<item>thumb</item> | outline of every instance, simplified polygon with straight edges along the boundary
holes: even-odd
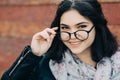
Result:
[[[50,37],[51,40],[52,42],[56,34],[54,34],[50,35]]]

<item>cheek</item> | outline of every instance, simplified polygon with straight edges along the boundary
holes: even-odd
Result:
[[[68,42],[62,42],[68,47],[69,49],[69,45]]]
[[[92,32],[91,31],[90,37],[91,41],[94,41],[96,33],[95,30]]]
[[[89,36],[88,40],[86,40],[87,45],[91,46],[94,41],[96,32],[94,31],[90,33]]]
[[[73,53],[78,54],[82,52],[91,46],[94,41],[95,37],[95,31],[94,31],[90,33],[88,39],[84,41],[81,42],[80,40],[80,44],[78,46],[74,46],[72,45],[68,42],[63,42]]]
[[[71,44],[68,42],[63,42],[67,47],[72,49],[73,48],[77,48],[75,47],[80,48],[82,48],[80,47],[85,48],[90,47],[94,41],[95,37],[95,32],[91,32],[93,33],[90,33],[88,39],[84,41],[80,41],[79,44],[80,45],[75,46]]]

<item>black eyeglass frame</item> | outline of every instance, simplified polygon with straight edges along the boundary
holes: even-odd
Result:
[[[69,39],[67,40],[62,40],[61,37],[59,38],[63,41],[66,42],[70,40],[71,38],[71,34],[75,34],[74,35],[76,38],[77,39],[81,41],[87,40],[89,36],[89,34],[92,30],[94,27],[93,25],[89,31],[85,30],[78,30],[72,33],[64,31],[62,31],[56,34],[59,34],[59,37],[60,35],[60,33],[65,32],[63,33],[68,33],[69,35]],[[83,31],[87,32],[87,36],[88,35],[85,39],[82,40],[78,38],[76,33],[79,31]]]

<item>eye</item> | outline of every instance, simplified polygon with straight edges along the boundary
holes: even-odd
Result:
[[[61,26],[61,28],[60,26],[61,30],[66,30],[70,28],[66,26]]]
[[[79,28],[86,28],[88,26],[86,25],[79,25]]]

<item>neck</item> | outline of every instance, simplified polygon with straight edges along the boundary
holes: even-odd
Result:
[[[81,53],[80,53],[77,55],[81,61],[83,61],[85,63],[90,65],[94,67],[96,66],[96,62],[92,60],[91,52],[90,48],[87,48],[86,50]]]

